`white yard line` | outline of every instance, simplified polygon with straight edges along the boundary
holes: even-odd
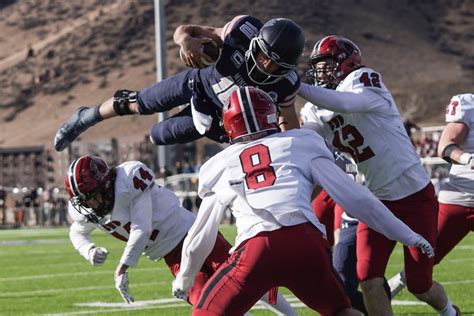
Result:
[[[52,316],[81,315],[88,314],[105,313],[135,310],[163,309],[166,308],[189,307],[189,305],[181,300],[173,298],[166,299],[151,300],[141,301],[137,301],[131,304],[129,304],[122,302],[118,303],[114,302],[99,302],[81,303],[75,304],[75,306],[82,307],[96,307],[101,309],[52,314],[44,314],[42,315]],[[299,308],[306,306],[298,300],[294,295],[284,295],[293,308]],[[396,300],[392,301],[392,305],[424,305],[425,303],[416,301],[402,300]],[[264,305],[258,303],[250,310],[262,310],[267,309]]]
[[[96,270],[98,271],[84,272],[72,272],[64,273],[46,274],[27,276],[12,277],[8,277],[0,278],[0,281],[4,282],[7,281],[14,281],[31,280],[44,279],[64,277],[70,278],[80,276],[89,276],[102,274],[103,275],[109,275],[107,274],[113,275],[113,270]],[[144,271],[163,271],[167,269],[157,267],[155,268],[139,268],[133,269],[132,273],[136,273]]]

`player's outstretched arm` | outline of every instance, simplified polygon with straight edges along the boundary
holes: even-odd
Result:
[[[377,199],[366,187],[356,183],[351,179],[329,159],[320,157],[312,160],[312,170],[313,178],[317,184],[321,185],[334,200],[338,204],[349,213],[376,231],[384,235],[389,239],[398,241],[408,246],[418,247],[430,257],[434,255],[433,247],[421,236],[413,231],[405,224],[392,214],[392,212],[386,208],[384,204]]]
[[[346,113],[368,112],[380,107],[380,97],[373,92],[367,91],[362,93],[342,92],[311,85],[305,83],[301,83],[298,95],[304,99],[314,104],[318,105],[318,107],[330,110],[335,112]],[[388,107],[389,103],[386,104]]]
[[[176,296],[188,291],[193,286],[195,277],[200,270],[205,260],[213,249],[218,232],[218,228],[224,214],[225,208],[219,202],[216,194],[203,198],[196,220],[189,231],[183,243],[180,270],[173,282],[173,295]]]

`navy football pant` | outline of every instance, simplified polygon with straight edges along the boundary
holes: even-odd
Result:
[[[333,252],[333,264],[335,269],[339,274],[343,282],[345,288],[354,308],[366,314],[367,312],[364,305],[362,293],[357,290],[359,283],[357,279],[356,268],[357,263],[356,250],[356,234],[358,222],[356,221],[349,221],[342,219],[341,228],[339,236],[339,241],[336,245]]]
[[[179,143],[180,144],[191,142],[205,136],[217,142],[223,142],[224,130],[220,125],[218,119],[214,118],[210,129],[203,136],[196,130],[191,113],[191,107],[187,106],[180,112],[154,125],[151,130],[151,137],[155,145],[170,145]]]

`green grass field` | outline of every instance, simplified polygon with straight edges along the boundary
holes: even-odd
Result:
[[[76,252],[69,241],[67,228],[56,229],[29,229],[0,231],[0,315],[80,315],[84,314],[123,315],[190,315],[191,308],[183,302],[172,298],[171,293],[172,276],[163,262],[155,263],[144,257],[139,261],[139,267],[130,270],[130,290],[136,301],[132,306],[124,304],[114,287],[113,272],[122,253],[124,243],[99,232],[93,234],[94,241],[98,245],[107,247],[111,253],[103,267],[93,267]],[[474,234],[470,234],[435,270],[435,278],[443,284],[454,302],[461,307],[464,315],[474,315]],[[430,307],[417,302],[413,296],[404,290],[394,303],[394,311],[396,315],[435,315]],[[387,276],[391,276],[402,268],[401,248],[396,248],[387,271]],[[289,291],[282,290],[288,300],[297,307],[298,312],[302,315],[310,315],[315,314],[303,307]],[[235,227],[222,225],[221,230],[229,241],[234,241]],[[270,311],[258,307],[250,312],[254,315],[276,315]]]

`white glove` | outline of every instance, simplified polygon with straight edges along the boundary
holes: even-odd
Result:
[[[128,281],[128,273],[126,272],[116,277],[115,278],[115,286],[116,288],[119,292],[122,298],[125,302],[129,304],[132,302],[134,302],[134,298],[130,295],[128,287],[129,282]]]
[[[429,258],[431,258],[435,255],[434,250],[429,242],[421,236],[419,236],[419,240],[416,242],[414,246],[421,249],[422,253],[426,254]]]
[[[103,264],[104,263],[106,259],[108,254],[108,250],[106,248],[100,247],[93,247],[89,250],[88,255],[88,259],[91,264],[95,266],[99,266]]]
[[[189,290],[183,290],[181,286],[176,283],[180,283],[176,281],[178,280],[173,280],[172,285],[172,295],[177,298],[180,299],[187,301],[189,296],[188,291]]]

